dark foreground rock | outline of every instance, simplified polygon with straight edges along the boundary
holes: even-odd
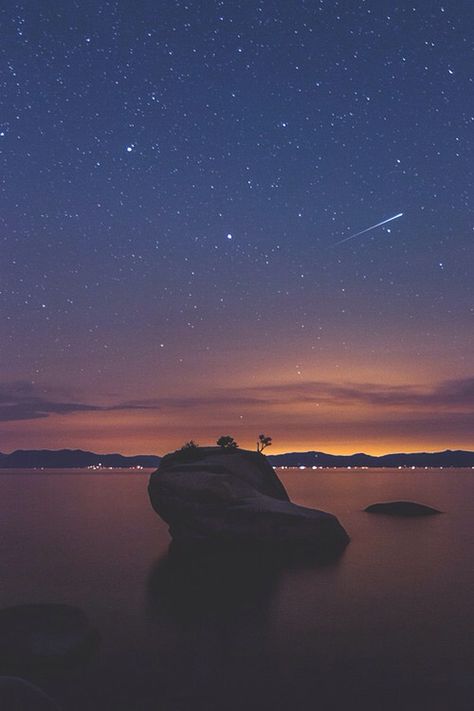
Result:
[[[292,550],[316,553],[345,548],[350,539],[334,515],[293,504],[273,469],[263,455],[245,450],[226,450],[219,447],[210,447],[176,452],[163,458],[157,471],[150,476],[149,493],[153,508],[169,525],[175,548],[251,546],[266,547],[272,550]]]
[[[84,612],[78,608],[59,604],[31,604],[0,609],[0,665],[4,670],[47,665],[67,665],[83,659],[93,651],[98,641],[98,634],[90,624]]]
[[[416,517],[434,515],[442,512],[429,506],[409,501],[394,501],[390,502],[376,503],[369,506],[364,511],[371,513],[377,513],[405,517]]]
[[[40,689],[29,682],[17,677],[0,676],[0,709],[7,711],[59,711],[58,705]]]

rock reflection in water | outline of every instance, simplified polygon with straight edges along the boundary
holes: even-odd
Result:
[[[299,566],[330,564],[339,556],[334,555],[322,561],[276,556],[259,549],[187,553],[179,552],[171,547],[169,553],[153,567],[149,580],[149,608],[157,674],[161,677],[159,686],[166,691],[160,701],[166,711],[180,711],[186,709],[283,709],[285,692],[279,683],[278,661],[272,651],[272,619],[274,615],[272,605],[282,572],[290,566]]]

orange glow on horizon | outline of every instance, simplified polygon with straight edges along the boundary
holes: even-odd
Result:
[[[272,436],[274,444],[265,451],[269,454],[314,450],[335,454],[351,454],[358,452],[378,455],[402,451],[436,451],[446,449],[473,449],[472,431],[467,420],[465,429],[460,428],[460,420],[456,415],[451,422],[449,417],[434,418],[430,432],[426,432],[426,421],[417,422],[412,413],[387,411],[378,417],[367,408],[336,412],[323,408],[310,419],[306,411],[275,412],[270,406],[265,417],[263,411],[251,412],[241,418],[239,414],[213,411],[206,408],[169,414],[138,410],[128,411],[83,412],[65,415],[53,415],[35,421],[35,428],[27,431],[22,421],[2,423],[4,435],[13,443],[11,449],[83,449],[103,453],[118,452],[126,455],[143,454],[162,454],[179,448],[186,440],[193,439],[202,445],[213,444],[221,434],[231,434],[243,448],[255,449],[258,433],[263,432]]]

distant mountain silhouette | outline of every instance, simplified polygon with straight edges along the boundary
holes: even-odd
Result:
[[[446,450],[441,452],[399,453],[376,456],[359,453],[351,455],[333,455],[316,451],[286,453],[278,455],[269,455],[268,459],[273,467],[323,467],[327,468],[338,467],[436,467],[474,467],[474,451]],[[161,458],[155,455],[140,455],[128,457],[118,454],[98,454],[86,451],[66,449],[62,450],[17,450],[9,454],[0,453],[0,468],[83,468],[97,466],[117,468],[129,468],[133,467],[156,468]]]
[[[294,467],[302,466],[309,467],[389,467],[393,468],[404,467],[474,467],[474,451],[446,450],[440,452],[428,453],[424,452],[416,453],[397,453],[380,456],[374,456],[363,453],[358,453],[351,455],[333,455],[315,451],[287,453],[280,455],[270,455],[268,458],[273,466],[277,467],[281,466]]]
[[[142,467],[153,468],[158,466],[161,457],[150,455],[140,455],[128,457],[118,454],[98,454],[88,451],[63,449],[58,451],[46,450],[17,450],[9,454],[0,453],[0,468],[83,468],[97,466],[120,468]]]

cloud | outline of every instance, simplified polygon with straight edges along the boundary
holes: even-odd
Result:
[[[42,388],[27,381],[16,381],[9,383],[0,383],[0,422],[42,419],[55,414],[64,415],[81,412],[99,412],[149,410],[160,411],[199,409],[213,406],[222,408],[223,402],[227,395],[217,394],[206,397],[185,397],[136,400],[119,402],[113,405],[105,406],[76,401],[72,398],[67,398],[67,392],[61,392],[59,397],[56,388]],[[232,406],[252,406],[258,403],[262,405],[268,404],[268,400],[255,397],[241,397],[234,395],[231,399]]]
[[[70,401],[66,402],[59,401],[48,398],[37,386],[25,381],[15,381],[17,382],[0,384],[0,421],[28,420],[45,418],[52,414],[66,414],[84,411],[95,411],[104,409],[98,406]]]
[[[284,384],[247,389],[246,392],[258,392],[260,399],[267,397],[267,402],[294,404],[299,403],[321,403],[338,405],[365,404],[382,407],[401,407],[430,408],[437,407],[442,409],[463,408],[474,408],[474,377],[441,382],[429,387],[406,385],[396,386],[368,383],[356,383],[337,384],[316,381]]]
[[[276,407],[288,407],[294,413],[298,406],[325,405],[341,408],[365,405],[373,408],[377,411],[391,409],[412,410],[441,413],[474,411],[474,377],[444,381],[429,387],[406,385],[397,386],[368,383],[347,383],[337,384],[321,381],[316,381],[256,386],[246,388],[214,390],[202,396],[154,398],[119,402],[108,406],[104,406],[77,401],[63,392],[55,397],[50,394],[55,390],[42,388],[26,381],[0,384],[0,421],[30,420],[46,418],[52,415],[65,415],[80,412],[100,412],[148,410],[162,412],[215,409],[215,411],[227,411],[239,408],[272,410]]]
[[[269,401],[268,397],[255,395],[240,395],[241,391],[227,390],[213,391],[208,395],[184,397],[169,397],[127,401],[117,404],[105,409],[114,410],[135,410],[139,409],[150,410],[160,410],[165,411],[169,409],[190,409],[215,406],[221,408],[227,404],[234,406],[269,406]]]

